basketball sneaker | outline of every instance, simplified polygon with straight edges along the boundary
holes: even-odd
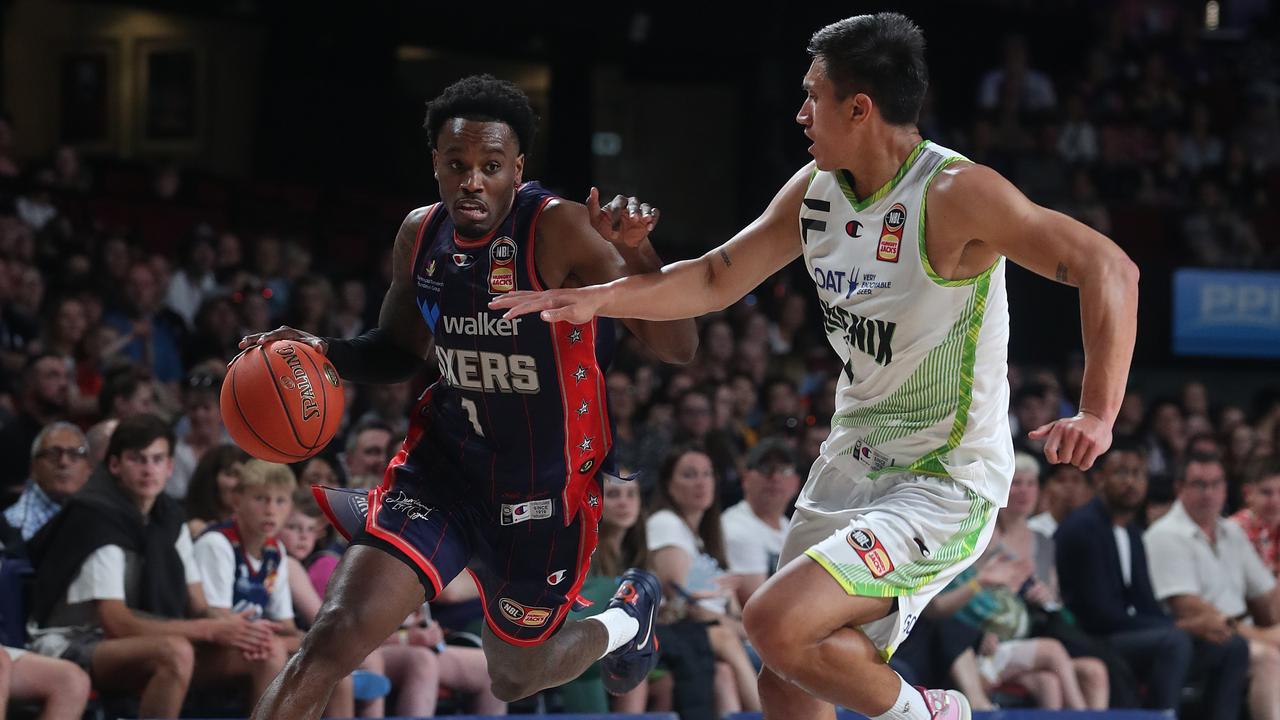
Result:
[[[652,572],[632,567],[623,573],[619,587],[608,604],[607,608],[620,608],[639,623],[636,635],[628,642],[603,658],[603,685],[613,695],[621,695],[633,689],[645,678],[656,665],[658,658],[658,640],[656,636],[656,621],[662,595],[660,583]]]
[[[972,716],[971,709],[966,697],[958,691],[953,690],[927,689],[918,687],[926,702],[933,720],[971,720]]]

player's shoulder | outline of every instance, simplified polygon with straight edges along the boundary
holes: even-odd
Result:
[[[949,216],[958,219],[990,220],[993,214],[998,215],[1004,211],[1018,207],[1017,201],[1023,197],[1012,183],[991,167],[967,160],[957,160],[940,169],[927,188],[928,208],[931,216]]]
[[[415,208],[409,211],[404,220],[401,226],[416,228],[433,212],[440,206],[440,202]]]

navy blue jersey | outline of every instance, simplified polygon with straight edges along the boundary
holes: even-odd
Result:
[[[595,321],[579,325],[543,322],[536,314],[508,320],[488,308],[489,300],[512,290],[546,290],[537,268],[535,248],[538,217],[557,197],[532,181],[519,187],[511,212],[488,237],[472,240],[458,236],[447,212],[439,205],[433,206],[419,228],[412,267],[418,307],[431,333],[442,378],[428,390],[428,401],[422,405],[426,431],[434,433],[431,452],[446,452],[453,463],[468,474],[473,488],[488,487],[490,503],[513,497],[560,497],[563,511],[556,513],[567,526],[584,500],[596,507],[599,499],[584,492],[590,479],[598,472],[612,444],[600,356],[612,339],[611,330],[602,334]],[[416,447],[415,437],[405,447]]]

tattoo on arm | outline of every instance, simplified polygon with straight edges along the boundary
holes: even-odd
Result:
[[[1068,281],[1068,267],[1060,261],[1057,265],[1055,276],[1056,282],[1065,283]]]
[[[732,263],[726,250],[723,248],[719,250],[719,254],[724,263],[726,267],[731,267]]]

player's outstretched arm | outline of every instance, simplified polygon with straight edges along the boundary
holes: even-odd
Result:
[[[425,207],[413,210],[406,217],[397,234],[392,255],[392,281],[380,309],[378,326],[353,339],[323,338],[286,326],[267,332],[248,335],[241,340],[239,348],[285,339],[308,343],[327,356],[343,379],[361,383],[393,383],[407,380],[418,370],[430,345],[431,336],[417,308],[412,271],[413,256],[417,234],[429,210]]]
[[[993,169],[968,164],[944,171],[929,190],[928,209],[930,227],[955,228],[1037,274],[1079,288],[1086,365],[1079,414],[1050,423],[1030,433],[1033,439],[1045,439],[1045,456],[1050,463],[1068,463],[1086,470],[1111,444],[1111,430],[1124,396],[1136,336],[1139,269],[1113,241],[1078,221],[1033,203]]]
[[[811,164],[795,174],[779,192],[762,215],[727,242],[697,259],[668,264],[657,271],[633,275],[599,285],[543,291],[506,293],[489,304],[492,309],[507,309],[506,318],[538,311],[545,321],[565,320],[580,324],[595,316],[657,320],[674,320],[694,317],[726,308],[802,253],[798,216],[812,170]]]

